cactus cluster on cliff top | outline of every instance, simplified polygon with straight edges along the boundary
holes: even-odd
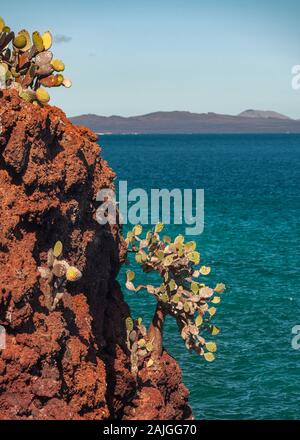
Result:
[[[141,238],[142,229],[140,225],[135,226],[132,231],[128,232],[126,241],[129,250],[135,253],[135,260],[142,268],[145,273],[157,271],[163,280],[160,286],[146,285],[135,286],[133,282],[136,274],[130,270],[126,273],[126,288],[135,292],[145,289],[156,298],[165,315],[172,315],[176,320],[178,328],[187,348],[195,351],[209,362],[214,361],[217,347],[214,341],[210,341],[208,337],[217,335],[221,330],[210,321],[217,311],[216,306],[221,300],[221,295],[225,289],[225,285],[220,283],[213,288],[207,286],[202,277],[209,275],[211,268],[200,265],[200,254],[196,250],[196,245],[194,241],[186,242],[182,235],[177,236],[173,243],[168,235],[161,238],[159,234],[163,230],[164,224],[159,224],[147,233],[145,238]]]
[[[48,31],[42,34],[35,30],[31,37],[27,30],[23,29],[16,34],[6,25],[4,20],[0,16],[0,76],[4,81],[3,87],[17,90],[20,97],[26,101],[36,104],[45,104],[49,102],[50,98],[49,94],[45,88],[63,86],[68,88],[71,87],[71,81],[62,74],[65,68],[64,64],[61,60],[53,59],[53,55],[50,49],[52,45],[52,34]]]

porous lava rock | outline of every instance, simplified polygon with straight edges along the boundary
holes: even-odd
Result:
[[[130,359],[126,344],[125,318],[131,315],[116,278],[127,251],[120,225],[99,225],[96,220],[96,211],[99,205],[95,197],[101,188],[113,189],[114,173],[101,155],[96,135],[87,128],[74,126],[60,109],[51,106],[37,107],[20,99],[16,91],[3,90],[0,97],[0,324],[6,330],[6,348],[0,350],[0,419],[184,419],[192,417],[187,400],[188,393],[182,382],[180,369],[175,360],[164,351],[162,357],[151,368],[141,367],[136,378],[131,374]],[[45,304],[45,283],[39,276],[38,267],[45,265],[48,251],[58,239],[64,245],[64,258],[82,271],[83,277],[76,283],[68,283],[64,296],[54,311],[49,311]]]

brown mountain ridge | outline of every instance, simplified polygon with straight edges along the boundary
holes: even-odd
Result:
[[[274,111],[265,111],[249,109],[235,116],[215,113],[193,113],[185,111],[177,111],[165,112],[161,111],[138,116],[125,117],[116,115],[108,116],[100,116],[93,114],[88,114],[74,117],[70,120],[76,125],[83,125],[88,127],[97,133],[117,134],[186,133],[295,133],[300,133],[300,120],[295,120]]]

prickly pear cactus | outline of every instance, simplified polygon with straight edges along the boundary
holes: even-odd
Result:
[[[4,20],[0,17],[0,84],[1,88],[12,88],[17,90],[21,98],[36,105],[43,105],[49,102],[50,96],[45,87],[49,88],[63,86],[67,88],[71,87],[71,81],[62,74],[65,68],[64,64],[61,60],[53,59],[53,54],[50,50],[52,43],[52,34],[48,31],[41,35],[38,31],[33,32],[32,38],[27,30],[23,29],[16,34],[6,25]]]
[[[62,259],[63,249],[63,245],[61,241],[57,241],[55,244],[53,249],[48,250],[47,263],[45,267],[38,267],[38,269],[41,279],[46,282],[45,292],[46,290],[45,301],[47,307],[50,311],[54,311],[59,302],[63,297],[67,282],[77,282],[82,276],[80,270],[73,266],[70,266],[68,262]]]
[[[217,310],[215,306],[221,302],[221,295],[225,289],[225,285],[221,283],[212,288],[206,285],[204,279],[211,271],[210,267],[200,265],[200,255],[196,248],[195,241],[186,242],[182,235],[177,236],[173,242],[169,236],[160,237],[160,232],[164,229],[164,224],[157,224],[155,228],[149,231],[144,238],[141,238],[142,226],[137,224],[132,231],[128,232],[126,241],[128,246],[128,251],[134,253],[136,261],[146,274],[153,271],[158,272],[162,280],[161,285],[157,287],[150,285],[134,285],[135,272],[128,270],[126,274],[126,288],[137,293],[143,288],[156,299],[164,315],[172,315],[176,320],[179,331],[187,349],[195,351],[209,362],[214,360],[217,347],[215,342],[208,339],[218,334],[220,329],[211,322]]]

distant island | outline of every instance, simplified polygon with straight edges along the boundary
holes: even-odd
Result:
[[[237,115],[229,115],[213,113],[193,113],[185,111],[157,112],[139,116],[125,117],[114,115],[109,117],[92,114],[81,115],[69,119],[75,124],[87,126],[97,133],[102,134],[124,134],[179,133],[288,133],[300,133],[300,120],[296,120],[276,112],[272,111],[265,111],[249,109]]]

